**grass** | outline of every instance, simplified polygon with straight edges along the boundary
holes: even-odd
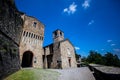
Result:
[[[57,80],[57,79],[59,75],[59,73],[54,71],[48,70],[37,68],[26,68],[22,69],[17,72],[13,74],[12,74],[3,80]]]

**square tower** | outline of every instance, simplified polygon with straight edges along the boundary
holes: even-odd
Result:
[[[54,43],[64,40],[64,33],[60,30],[58,29],[53,32],[53,37]]]

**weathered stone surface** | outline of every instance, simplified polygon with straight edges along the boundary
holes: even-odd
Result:
[[[120,78],[120,68],[116,67],[105,66],[96,64],[89,64],[89,66],[90,70],[94,71],[94,75],[96,79],[101,80],[119,80]]]
[[[19,50],[20,48],[20,60],[22,65],[22,60],[24,63],[23,58],[25,56],[23,56],[26,51],[29,51],[33,54],[31,62],[29,62],[33,65],[27,66],[25,67],[38,67],[43,68],[43,61],[42,57],[43,57],[42,55],[44,54],[43,50],[43,46],[44,30],[44,25],[39,21],[35,18],[33,17],[28,16],[24,14],[23,16],[22,14],[22,17],[24,21],[23,27],[23,31],[21,37],[20,45]],[[29,58],[29,54],[28,52],[28,56]],[[27,62],[24,64],[28,64]]]
[[[77,67],[77,65],[75,57],[75,52],[74,47],[68,39],[65,39],[64,41],[64,36],[63,32],[60,31],[62,30],[57,30],[53,32],[54,43],[44,47],[45,55],[47,57],[44,57],[48,59],[47,60],[43,60],[47,62],[44,62],[44,63],[46,66],[46,68],[70,68]],[[49,57],[50,55],[52,57]],[[51,58],[49,59],[47,58]]]
[[[64,40],[66,41],[62,41],[60,45],[61,49],[60,47],[61,51],[60,50],[61,54],[62,66],[62,68],[68,68],[73,67],[71,68],[75,67],[73,68],[77,67],[77,65],[75,57],[75,51],[73,46],[70,42],[69,40]],[[70,63],[69,61],[70,58]]]
[[[115,67],[107,66],[96,64],[89,64],[89,65],[102,72],[108,74],[120,74],[120,68],[119,67]]]
[[[20,69],[19,51],[19,45],[20,37],[22,30],[22,18],[20,16],[21,14],[16,8],[13,0],[0,0],[0,79],[4,77],[2,76],[6,76],[6,75],[19,69]]]
[[[19,69],[20,69],[19,54],[19,49],[17,45],[12,41],[10,40],[2,34],[0,32],[0,77],[1,77],[7,74],[15,71]]]
[[[20,38],[20,34],[22,31],[22,23],[23,21],[21,17],[21,13],[16,9],[15,4],[11,3],[11,1],[9,0],[1,0],[0,5],[0,10],[1,8],[0,15],[0,30],[13,40],[14,40],[15,43],[19,44]]]

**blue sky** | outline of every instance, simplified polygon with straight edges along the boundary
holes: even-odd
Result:
[[[72,42],[75,47],[78,54],[81,54],[82,57],[88,55],[90,50],[94,50],[102,54],[102,55],[106,53],[107,51],[116,54],[120,57],[120,0],[15,0],[17,8],[21,11],[30,16],[34,16],[35,17],[42,22],[45,26],[45,31],[44,46],[49,44],[53,42],[52,36],[52,32],[57,29],[61,29],[64,33],[66,39],[67,38]]]

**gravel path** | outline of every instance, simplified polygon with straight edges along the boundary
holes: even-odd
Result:
[[[80,67],[82,68],[77,68],[65,69],[59,70],[61,69],[51,69],[58,72],[62,74],[59,76],[58,80],[95,80],[94,76],[93,75],[91,71],[90,73],[90,69],[89,71],[88,67]]]

